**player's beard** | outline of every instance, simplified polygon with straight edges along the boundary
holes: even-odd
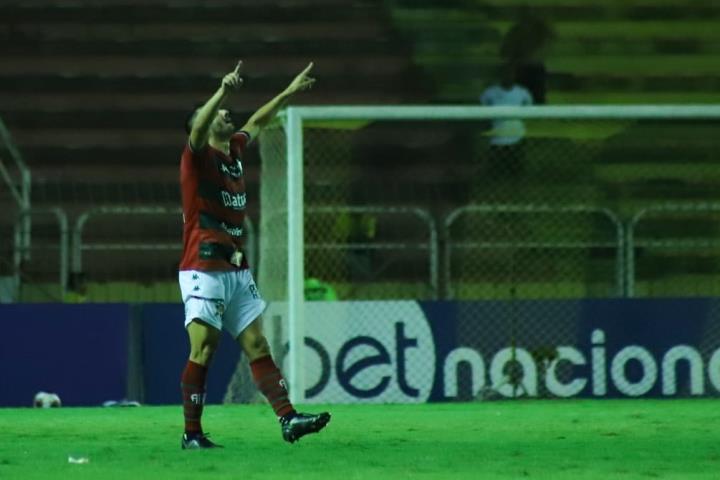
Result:
[[[213,134],[218,139],[226,141],[230,139],[235,131],[235,127],[232,123],[228,122],[229,123],[224,123],[216,128]]]

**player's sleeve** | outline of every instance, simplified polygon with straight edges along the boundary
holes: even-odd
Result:
[[[252,140],[250,133],[243,130],[241,130],[232,135],[230,142],[231,150],[237,154],[242,154],[247,146]]]
[[[189,136],[185,146],[185,151],[189,153],[193,158],[198,158],[206,151],[208,147],[208,143],[198,148],[192,145]]]

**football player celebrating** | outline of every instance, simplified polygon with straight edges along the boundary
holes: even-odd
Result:
[[[200,107],[191,114],[186,125],[189,136],[181,158],[180,177],[184,223],[183,234],[183,253],[179,268],[179,281],[185,309],[185,323],[190,345],[190,355],[181,377],[185,426],[181,444],[182,449],[200,449],[218,447],[204,432],[201,424],[205,395],[206,375],[223,328],[235,338],[248,359],[255,384],[268,400],[280,422],[282,437],[291,444],[306,434],[320,431],[331,420],[328,413],[312,414],[298,413],[290,402],[285,382],[271,355],[268,343],[261,329],[261,315],[266,306],[253,280],[244,251],[243,221],[245,217],[246,197],[241,157],[246,147],[273,118],[292,96],[311,87],[315,80],[309,76],[312,63],[293,79],[286,89],[255,112],[241,129],[237,130],[230,112],[225,106],[232,92],[240,88],[243,82],[240,72],[243,62],[238,62],[236,69],[224,76],[218,90]]]

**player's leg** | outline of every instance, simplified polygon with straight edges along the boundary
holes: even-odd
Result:
[[[180,284],[185,306],[185,324],[190,347],[190,353],[181,377],[181,384],[185,430],[181,443],[182,449],[211,448],[217,446],[206,437],[201,422],[205,402],[207,373],[220,339],[222,323],[221,315],[224,309],[224,289],[221,276],[207,272],[183,271],[180,275]]]
[[[237,279],[238,283],[229,306],[224,317],[224,326],[237,340],[248,360],[254,382],[259,391],[266,397],[281,423],[283,438],[292,443],[304,435],[316,432],[323,428],[330,420],[330,416],[327,412],[317,415],[297,413],[290,401],[286,383],[279,369],[273,360],[267,340],[262,331],[261,314],[267,306],[260,296],[249,271],[238,272]]]
[[[220,330],[208,324],[199,318],[194,318],[187,327],[187,331],[190,347],[189,361],[207,368],[211,362],[220,340]]]
[[[276,415],[280,418],[294,411],[289,399],[286,383],[280,371],[273,360],[267,340],[262,331],[261,317],[257,316],[238,336],[237,340],[248,360],[255,385],[258,389],[269,401]]]
[[[183,400],[183,409],[185,425],[185,431],[181,445],[183,449],[210,448],[217,446],[208,439],[203,431],[201,421],[206,395],[206,386],[207,372],[220,338],[220,330],[205,323],[199,319],[193,319],[187,327],[187,331],[190,345],[190,354],[181,378],[181,385]]]
[[[326,412],[316,414],[298,413],[290,401],[286,383],[281,373],[272,358],[268,343],[261,330],[261,318],[259,317],[247,327],[238,335],[238,342],[248,358],[253,378],[258,389],[267,399],[271,405],[281,424],[281,430],[284,440],[293,443],[305,435],[318,432],[330,421],[330,414]]]

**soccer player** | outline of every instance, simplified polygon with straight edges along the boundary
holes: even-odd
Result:
[[[190,345],[190,355],[181,377],[185,428],[181,443],[182,449],[200,449],[217,447],[202,430],[201,421],[205,396],[206,375],[223,327],[235,338],[248,358],[255,384],[268,400],[280,422],[282,437],[291,444],[306,434],[320,431],[330,420],[330,413],[311,414],[298,413],[289,400],[286,384],[281,373],[272,359],[268,343],[262,332],[260,317],[266,306],[254,282],[243,250],[244,240],[243,223],[245,215],[246,197],[241,158],[246,147],[273,118],[281,107],[296,93],[310,88],[315,80],[309,76],[312,62],[278,95],[254,113],[238,132],[230,112],[224,107],[231,93],[244,84],[239,72],[243,62],[238,62],[236,68],[224,77],[218,90],[190,116],[186,126],[189,136],[181,158],[180,176],[184,221],[183,254],[179,269],[179,281],[185,309],[185,323]]]

